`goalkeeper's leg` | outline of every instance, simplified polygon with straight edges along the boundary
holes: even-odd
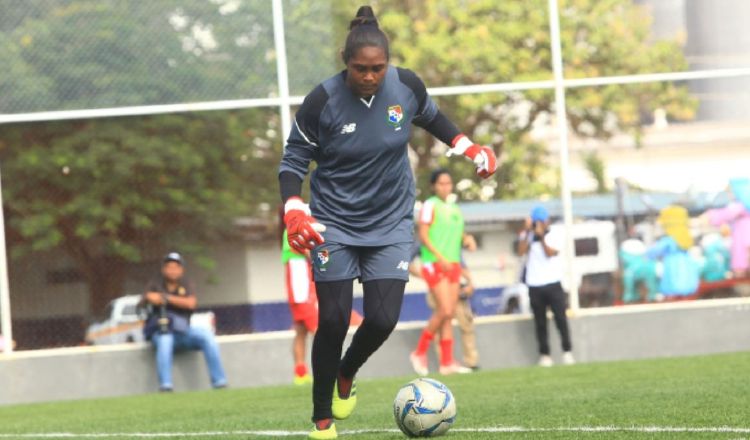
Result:
[[[332,410],[334,417],[338,419],[345,419],[349,417],[355,408],[357,401],[355,376],[358,370],[365,362],[382,344],[388,337],[397,323],[401,307],[406,282],[402,280],[386,279],[364,282],[364,319],[354,336],[339,369],[336,381],[337,386],[334,390]]]
[[[312,348],[313,388],[313,422],[325,421],[334,417],[331,408],[335,381],[340,362],[343,343],[348,329],[352,306],[352,280],[343,280],[345,281],[316,282],[316,286],[319,304],[319,317],[318,330],[315,335]]]
[[[391,333],[398,321],[405,289],[406,282],[402,280],[390,279],[368,281],[363,284],[364,296],[364,320],[355,334],[338,371],[345,378],[353,378],[359,369],[365,362],[385,341]]]

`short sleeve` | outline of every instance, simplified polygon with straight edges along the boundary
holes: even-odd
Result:
[[[423,205],[419,215],[419,223],[429,225],[433,224],[434,216],[435,206],[433,201],[428,200],[423,203]]]
[[[319,139],[319,126],[320,116],[328,100],[328,94],[322,84],[318,86],[307,95],[299,109],[295,115],[293,133],[296,131],[305,142],[311,145],[318,145]]]
[[[561,253],[564,249],[564,243],[565,237],[564,233],[561,229],[557,228],[550,231],[545,238],[545,242],[547,246]]]
[[[318,146],[320,131],[320,116],[328,100],[328,94],[323,86],[319,85],[307,96],[296,114],[286,145],[279,169],[279,173],[290,172],[302,179],[304,179],[308,171],[310,163],[315,156]]]
[[[416,125],[422,127],[426,126],[434,119],[438,112],[437,106],[428,94],[424,83],[413,71],[401,68],[397,68],[400,81],[411,89],[417,101],[417,112],[412,122]]]
[[[196,296],[196,292],[195,285],[189,280],[185,282],[186,296]]]
[[[298,259],[288,261],[289,277],[289,285],[295,303],[303,303],[307,302],[309,298],[310,280],[310,270],[307,261]]]
[[[154,279],[152,279],[146,284],[145,288],[145,292],[162,292],[163,290],[161,284],[158,280]]]

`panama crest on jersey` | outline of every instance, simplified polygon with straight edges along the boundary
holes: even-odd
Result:
[[[393,105],[388,107],[387,111],[388,115],[388,123],[395,127],[400,127],[404,116],[402,108],[400,105]]]
[[[318,265],[319,268],[323,271],[325,271],[325,269],[330,259],[329,251],[326,249],[321,249],[323,250],[318,250],[316,253],[316,258]]]

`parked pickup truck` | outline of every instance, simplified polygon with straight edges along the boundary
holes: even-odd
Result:
[[[87,328],[85,340],[88,345],[98,345],[139,342],[144,340],[143,331],[143,326],[146,317],[145,310],[138,307],[141,295],[128,295],[114,299],[107,305],[103,319],[93,323]],[[191,327],[206,328],[215,334],[215,317],[212,311],[193,313],[190,321]]]

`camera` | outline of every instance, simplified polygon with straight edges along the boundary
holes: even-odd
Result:
[[[533,231],[532,229],[533,237],[533,241],[540,241],[546,232],[546,226],[543,222],[539,221],[535,221],[533,224]],[[537,229],[538,229],[540,225],[544,231],[541,235],[537,234]]]

